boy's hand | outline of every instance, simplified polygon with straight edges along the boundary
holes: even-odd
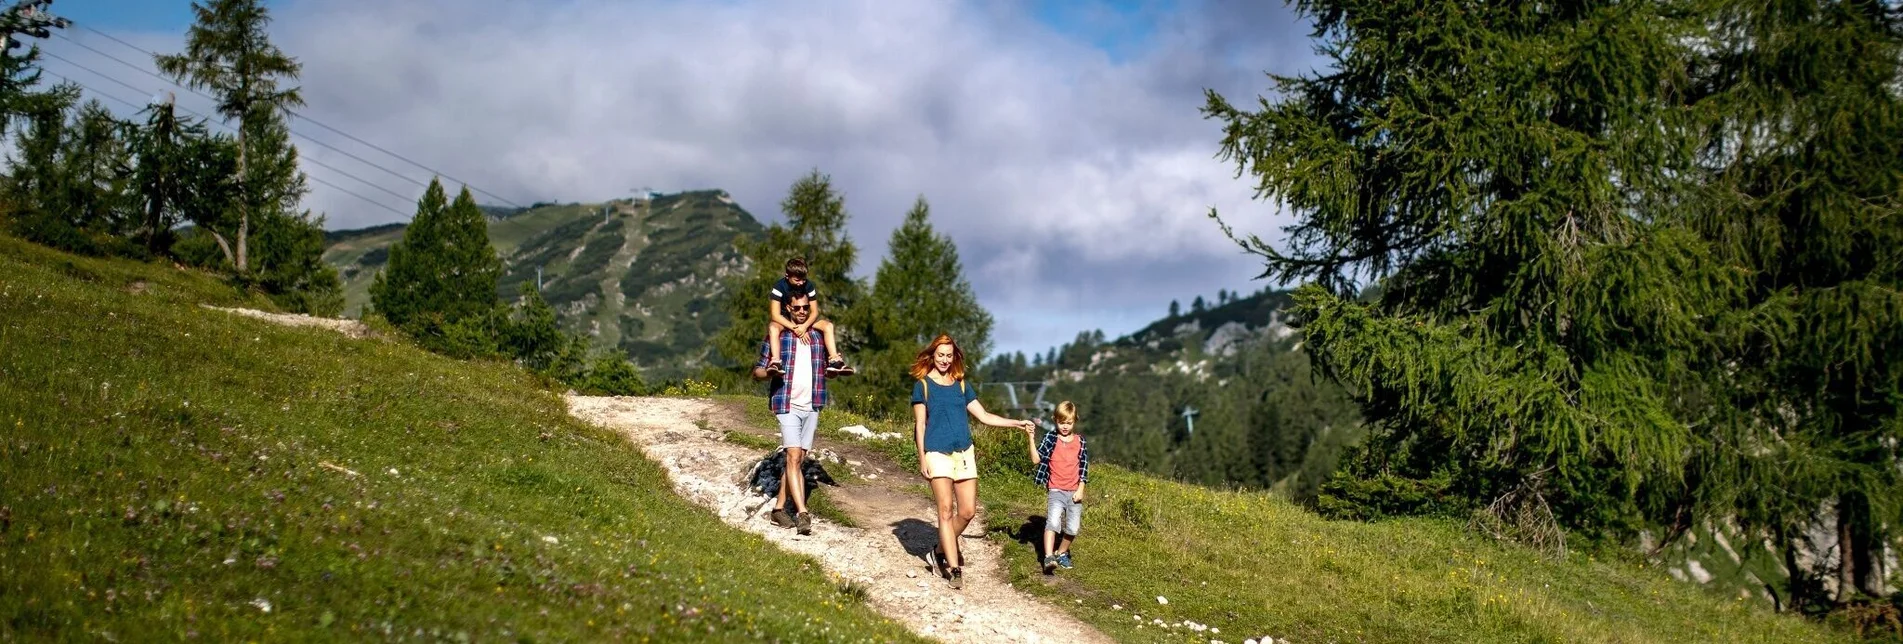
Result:
[[[1085,494],[1084,490],[1080,489],[1073,493],[1073,502],[1081,504],[1085,499]]]

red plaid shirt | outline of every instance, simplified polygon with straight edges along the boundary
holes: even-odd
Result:
[[[811,356],[813,379],[811,405],[816,413],[829,403],[829,399],[825,385],[825,368],[827,361],[823,335],[817,330],[808,330],[808,342],[812,345]],[[785,377],[791,375],[792,370],[789,365],[783,374],[770,378],[768,382],[770,410],[776,415],[788,413],[790,409],[789,387]],[[790,330],[782,330],[780,336],[780,354],[783,364],[796,354],[795,345],[796,337]],[[760,357],[756,364],[756,368],[766,368],[768,360],[767,347],[763,341]]]

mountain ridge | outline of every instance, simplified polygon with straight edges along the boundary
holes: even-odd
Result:
[[[595,202],[538,203],[526,208],[485,207],[491,244],[504,264],[497,295],[510,303],[518,299],[523,284],[535,284],[556,312],[563,329],[586,337],[595,351],[621,351],[649,374],[664,379],[692,375],[714,358],[708,340],[728,323],[719,303],[726,275],[749,266],[734,240],[763,236],[765,227],[723,189],[704,189]],[[360,317],[369,302],[368,286],[387,259],[388,247],[400,239],[408,224],[397,222],[361,228],[326,232],[325,262],[337,268],[345,283],[346,316]]]

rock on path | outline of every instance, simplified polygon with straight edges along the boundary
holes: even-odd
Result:
[[[695,399],[564,396],[572,416],[625,434],[667,470],[676,492],[715,513],[725,523],[760,535],[781,548],[815,558],[833,577],[854,582],[868,590],[867,602],[879,612],[924,636],[947,642],[1110,642],[1107,636],[1005,583],[997,565],[1003,550],[986,540],[967,538],[961,544],[966,553],[964,589],[955,590],[926,571],[922,557],[936,538],[935,512],[927,501],[890,488],[899,482],[886,478],[826,490],[863,528],[849,527],[815,517],[812,535],[801,536],[768,520],[773,499],[748,492],[741,478],[763,452],[724,441],[713,403]],[[984,525],[981,516],[972,525]]]

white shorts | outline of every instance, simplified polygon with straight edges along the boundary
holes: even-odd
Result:
[[[812,450],[819,417],[819,411],[805,411],[791,410],[787,413],[775,415],[781,430],[781,448],[796,447],[808,451]]]
[[[974,448],[968,447],[963,450],[951,453],[937,452],[925,452],[924,463],[929,478],[949,478],[955,481],[974,479],[978,477],[975,461]]]

